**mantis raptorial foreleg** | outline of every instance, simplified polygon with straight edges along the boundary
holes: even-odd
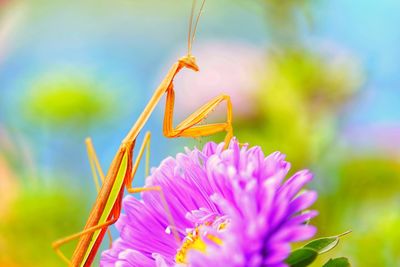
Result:
[[[232,124],[232,104],[229,95],[220,95],[205,104],[189,116],[174,128],[173,127],[173,116],[175,96],[172,84],[167,91],[166,105],[163,128],[164,135],[168,137],[197,137],[210,135],[222,131],[226,131],[227,133],[225,139],[225,145],[229,145],[228,144],[233,135]],[[227,105],[227,121],[224,123],[219,123],[196,126],[198,124],[203,120],[223,101],[226,101]]]
[[[86,138],[85,142],[87,150],[88,158],[90,163],[92,174],[93,179],[96,186],[97,192],[98,194],[100,190],[99,176],[102,183],[103,185],[105,178],[104,173],[101,167],[95,150],[92,142],[91,138]],[[110,249],[111,247],[113,242],[111,232],[108,228],[107,233],[109,239]]]

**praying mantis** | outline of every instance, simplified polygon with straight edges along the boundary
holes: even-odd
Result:
[[[224,141],[226,146],[233,136],[232,119],[232,104],[229,95],[219,95],[199,108],[175,127],[173,125],[173,116],[175,95],[173,82],[175,77],[182,69],[186,68],[198,72],[199,68],[196,63],[196,59],[191,53],[199,19],[204,8],[205,0],[201,3],[199,13],[194,21],[194,12],[196,8],[196,0],[194,0],[189,21],[188,44],[187,55],[177,60],[158,87],[133,126],[123,140],[105,176],[101,168],[94,149],[90,139],[86,140],[87,148],[94,178],[98,189],[98,194],[83,231],[53,242],[53,247],[58,255],[70,266],[91,266],[101,243],[108,228],[117,221],[120,215],[123,195],[125,187],[129,193],[138,193],[146,191],[158,191],[164,201],[164,207],[171,225],[174,225],[173,220],[161,188],[157,186],[149,187],[133,187],[132,183],[142,157],[147,147],[146,168],[148,170],[148,154],[150,142],[150,132],[146,133],[134,163],[133,160],[133,153],[138,136],[161,98],[166,94],[166,101],[163,125],[163,133],[167,138],[186,137],[198,137],[211,135],[220,132],[227,132]],[[226,101],[226,122],[199,125],[215,108]],[[60,251],[60,246],[78,238],[78,243],[70,260]],[[172,231],[175,237],[179,242],[179,236],[172,226]],[[101,188],[98,183],[97,173],[103,182]]]

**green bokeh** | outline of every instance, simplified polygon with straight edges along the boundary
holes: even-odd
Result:
[[[1,236],[0,241],[6,246],[2,246],[0,256],[0,266],[62,266],[62,262],[55,253],[51,246],[55,240],[72,234],[81,230],[84,224],[84,218],[86,217],[88,208],[86,205],[88,202],[84,193],[70,188],[66,186],[57,185],[57,186],[36,185],[32,187],[25,187],[21,188],[18,198],[15,200],[9,213],[0,223],[0,228]],[[74,241],[61,249],[70,256],[73,250]]]
[[[51,73],[42,77],[33,83],[22,105],[25,116],[34,124],[45,125],[49,127],[56,128],[62,126],[65,128],[74,127],[77,129],[84,128],[106,119],[111,118],[115,111],[115,95],[107,91],[98,83],[85,76],[62,72],[60,73]]]

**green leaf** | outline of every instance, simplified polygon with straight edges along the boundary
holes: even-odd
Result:
[[[349,267],[351,266],[347,258],[344,257],[340,257],[340,258],[331,259],[322,266],[324,267]]]
[[[320,254],[325,253],[336,247],[339,242],[340,237],[349,233],[351,232],[349,231],[346,232],[336,236],[328,237],[327,237],[316,239],[306,244],[306,245],[303,247],[312,249],[316,251]]]
[[[316,239],[310,242],[304,246],[304,247],[312,249],[316,251],[320,254],[324,253],[332,249],[338,244],[339,240],[339,238],[337,237],[324,237],[326,238],[322,238]]]
[[[286,262],[289,266],[294,267],[302,267],[307,266],[313,262],[316,258],[318,256],[318,252],[310,248],[299,248],[301,249],[294,250],[289,256],[286,260]]]

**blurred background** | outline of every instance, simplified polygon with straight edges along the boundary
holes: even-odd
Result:
[[[182,71],[176,79],[176,121],[188,115],[207,100],[222,92],[232,96],[234,108],[234,131],[240,141],[262,146],[266,154],[279,150],[285,154],[295,170],[310,168],[315,174],[313,186],[320,194],[315,207],[321,212],[314,222],[319,228],[318,236],[334,235],[352,229],[353,233],[345,237],[340,246],[313,266],[319,266],[326,257],[348,256],[354,266],[400,266],[400,98],[400,29],[398,25],[399,1],[325,0],[208,0],[200,23],[193,49],[201,71],[197,73]],[[135,121],[155,89],[176,59],[186,53],[186,40],[191,0],[138,0],[34,1],[0,0],[0,266],[64,266],[49,246],[55,239],[80,231],[83,227],[96,195],[84,144],[84,137],[92,137],[103,168],[107,169],[122,139]],[[151,166],[157,166],[163,158],[183,150],[184,146],[201,146],[209,140],[222,141],[223,135],[196,140],[188,139],[171,140],[162,137],[162,123],[164,103],[163,99],[144,130],[152,130]],[[224,119],[225,114],[222,108],[216,110],[205,123]],[[135,178],[136,186],[144,183],[143,167]],[[65,246],[65,254],[71,254],[74,244]]]

